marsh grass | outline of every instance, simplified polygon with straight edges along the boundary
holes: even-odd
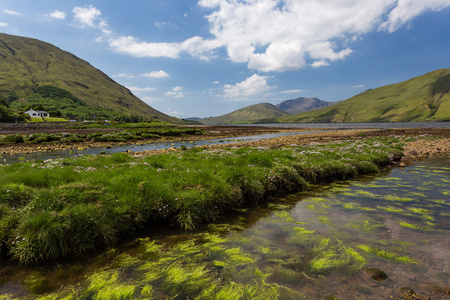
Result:
[[[0,144],[17,143],[41,144],[50,143],[56,143],[67,144],[85,142],[126,142],[131,140],[138,141],[153,139],[170,136],[175,137],[193,135],[202,135],[207,133],[202,129],[178,127],[172,127],[169,125],[163,128],[159,128],[162,126],[156,126],[141,124],[137,124],[134,128],[131,124],[125,129],[107,133],[103,132],[95,132],[87,134],[80,134],[58,133],[53,134],[49,133],[36,133],[28,135],[13,134],[0,137]]]
[[[124,153],[118,153],[108,156],[101,155],[21,163],[0,167],[2,182],[0,189],[0,232],[11,256],[22,263],[33,263],[80,253],[117,242],[123,235],[132,233],[149,224],[172,224],[184,229],[193,229],[207,222],[216,221],[227,212],[259,203],[284,193],[306,190],[308,184],[353,178],[361,174],[377,172],[401,154],[400,150],[391,144],[389,140],[380,138],[312,146],[274,149],[249,148],[213,150],[195,149],[145,157],[132,157]],[[14,241],[19,236],[22,241]]]

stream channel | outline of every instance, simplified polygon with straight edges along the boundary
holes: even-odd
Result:
[[[450,281],[450,157],[415,162],[406,168],[395,168],[378,176],[314,187],[310,191],[288,195],[258,207],[235,211],[219,224],[211,224],[194,232],[181,231],[170,228],[150,228],[116,247],[85,256],[39,266],[19,266],[13,262],[0,262],[0,295],[8,295],[8,299],[32,299],[44,295],[53,295],[49,299],[58,299],[71,294],[86,299],[336,299],[401,299],[401,293],[410,295],[414,292],[428,298],[403,298],[408,299],[450,299]]]
[[[82,150],[74,149],[46,153],[46,152],[12,156],[5,156],[0,160],[0,164],[10,164],[23,161],[42,160],[61,158],[83,155],[112,154],[112,153],[123,152],[130,150],[134,152],[168,149],[172,147],[179,148],[183,146],[187,147],[187,148],[199,146],[219,144],[229,144],[246,142],[257,141],[279,137],[314,133],[321,132],[326,132],[324,131],[302,131],[298,132],[283,132],[239,137],[227,138],[222,138],[206,140],[200,140],[191,142],[187,141],[178,141],[171,143],[151,143],[135,145],[130,145],[105,148],[90,148]]]

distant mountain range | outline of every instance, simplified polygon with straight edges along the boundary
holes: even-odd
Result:
[[[284,101],[276,105],[273,105],[269,103],[264,103],[248,106],[237,110],[228,114],[216,117],[213,117],[197,120],[205,124],[217,124],[240,123],[249,123],[263,119],[267,121],[280,117],[326,107],[335,103],[321,100],[317,98],[308,98],[300,97],[298,98]]]
[[[179,121],[178,119],[162,113],[152,108],[135,96],[125,87],[117,83],[105,74],[85,61],[48,43],[33,39],[0,33],[0,98],[7,99],[8,104],[17,107],[29,105],[35,105],[43,101],[46,109],[62,110],[70,114],[76,115],[82,113],[87,114],[120,115],[128,116],[132,115],[164,121]],[[45,92],[41,93],[44,87]]]
[[[450,69],[440,69],[406,81],[373,89],[369,89],[364,92],[346,100],[337,102],[328,102],[313,98],[300,98],[284,101],[275,106],[267,103],[248,106],[228,114],[218,117],[202,119],[201,122],[208,124],[231,123],[279,123],[356,122],[408,122],[431,121],[450,121]]]
[[[351,98],[333,105],[329,107],[299,114],[283,116],[271,121],[283,123],[302,122],[389,122],[434,121],[450,121],[450,68],[433,71],[428,73],[403,82],[368,90]]]

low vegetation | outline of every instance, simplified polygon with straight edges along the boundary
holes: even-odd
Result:
[[[31,144],[54,143],[69,144],[85,142],[117,142],[140,141],[158,138],[165,136],[171,136],[171,137],[187,135],[201,135],[206,133],[202,129],[174,127],[165,125],[161,128],[157,125],[149,124],[136,124],[136,128],[132,125],[122,125],[130,128],[128,129],[109,132],[96,132],[85,134],[57,133],[53,134],[47,133],[36,133],[27,135],[13,134],[0,137],[0,144],[16,144],[20,143]],[[94,128],[103,127],[105,126],[96,124],[91,127],[86,125],[87,128]],[[117,128],[124,128],[120,125],[116,125]]]
[[[278,149],[250,148],[211,150],[192,149],[145,157],[133,157],[121,152],[108,156],[90,156],[21,163],[0,166],[2,182],[0,189],[0,238],[3,242],[2,250],[21,263],[34,263],[81,253],[102,246],[116,243],[125,234],[130,234],[150,224],[169,224],[186,229],[193,229],[207,222],[215,221],[234,209],[262,202],[282,193],[304,190],[309,184],[354,178],[360,174],[375,173],[401,156],[400,146],[394,146],[398,139],[378,138],[374,139],[361,139],[332,144],[301,147],[287,147]]]

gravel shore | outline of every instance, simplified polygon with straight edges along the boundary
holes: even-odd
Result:
[[[74,144],[58,144],[54,143],[38,144],[21,143],[0,145],[0,155],[20,155],[39,152],[51,152],[70,149],[102,148],[154,142],[159,143],[169,143],[177,141],[191,141],[219,139],[283,132],[293,132],[318,131],[313,133],[281,137],[259,141],[217,145],[199,146],[203,148],[245,147],[250,146],[268,147],[272,148],[293,145],[307,145],[313,143],[326,143],[350,139],[380,136],[405,136],[418,137],[416,141],[407,143],[404,149],[404,162],[434,156],[450,156],[450,129],[375,129],[353,130],[333,130],[317,128],[313,129],[305,128],[301,129],[295,128],[275,128],[259,126],[214,126],[204,125],[202,126],[190,126],[204,129],[209,134],[197,136],[167,137],[156,139],[150,139],[146,141],[130,141],[126,144],[122,143],[106,143],[102,142],[96,143],[88,141]],[[59,132],[82,133],[100,130],[86,129],[68,129],[58,125],[32,128],[20,126],[0,126],[0,135],[13,134],[26,134],[48,132],[55,133]],[[165,150],[146,151],[134,154],[139,155],[149,155],[171,151],[176,149],[163,149]],[[107,128],[107,132],[119,129]]]

